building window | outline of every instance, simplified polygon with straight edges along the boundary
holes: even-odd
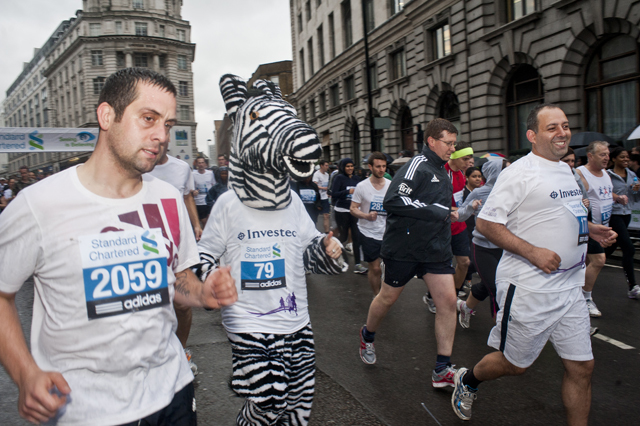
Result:
[[[159,68],[165,68],[166,66],[166,54],[162,54],[158,56],[159,60]]]
[[[141,67],[145,68],[148,67],[148,54],[146,53],[134,53],[134,66],[137,67]]]
[[[525,64],[519,66],[515,71],[509,81],[506,98],[508,123],[508,146],[510,154],[514,154],[524,153],[530,149],[530,144],[526,136],[527,127],[526,120],[531,110],[538,104],[544,101],[543,89],[541,80],[537,70],[530,65]]]
[[[117,52],[116,53],[116,64],[118,68],[124,68],[126,65],[126,57],[124,53],[124,52],[119,51]]]
[[[309,107],[310,119],[315,119],[316,117],[316,110],[315,99],[311,98],[309,102]]]
[[[314,68],[314,58],[313,45],[313,41],[311,37],[308,41],[307,45],[309,64],[310,74],[312,77],[315,71]]]
[[[344,88],[345,98],[347,101],[355,98],[355,80],[353,75],[352,75],[344,79]]]
[[[272,75],[274,76],[270,76],[269,79],[270,81],[277,85],[279,85],[279,76],[277,75]]]
[[[93,79],[93,91],[94,95],[99,95],[104,85],[105,79],[105,77],[98,77]],[[64,100],[62,97],[62,103],[64,106]]]
[[[391,54],[391,77],[392,81],[406,76],[406,58],[404,48],[396,51]]]
[[[182,29],[177,29],[176,32],[178,40],[184,42],[186,41],[186,31]]]
[[[370,84],[370,90],[374,90],[378,89],[378,73],[377,64],[374,62],[369,64],[368,76]]]
[[[347,48],[353,44],[352,24],[351,5],[350,0],[344,0],[341,4],[342,19],[343,27],[343,34],[344,48]]]
[[[330,87],[330,98],[331,106],[332,108],[337,106],[340,105],[339,89],[339,85],[338,84],[334,84],[334,85]]]
[[[187,70],[187,59],[186,55],[178,55],[177,57],[177,61],[178,69],[181,70]]]
[[[308,22],[311,18],[311,2],[310,0],[306,0],[305,7],[305,11],[306,19]]]
[[[640,115],[637,105],[637,98],[640,88],[640,71],[638,67],[638,45],[632,37],[621,35],[604,42],[595,52],[589,63],[585,78],[587,130],[600,132],[616,139],[621,139],[625,133],[635,128]]]
[[[302,32],[303,28],[302,12],[301,14],[300,12],[297,16],[298,27],[298,31],[299,33]]]
[[[389,4],[390,14],[391,16],[396,14],[403,10],[404,5],[404,1],[402,0],[389,0]]]
[[[103,58],[102,51],[100,50],[92,50],[91,52],[91,56],[92,66],[103,66]]]
[[[374,0],[364,0],[364,7],[365,17],[364,21],[366,30],[367,33],[371,31],[375,28],[374,9]]]
[[[89,24],[90,32],[90,36],[100,36],[101,34],[101,24],[99,23],[91,23]]]
[[[190,119],[190,115],[189,106],[187,105],[180,105],[180,120],[183,121],[189,121]]]
[[[330,13],[328,18],[329,26],[329,32],[330,54],[330,59],[334,59],[336,55],[335,42],[335,28],[334,17],[333,13]]]
[[[320,114],[324,113],[326,110],[326,91],[325,93],[324,91],[320,93],[319,98],[319,110]]]
[[[306,80],[305,79],[305,64],[304,49],[301,49],[299,53],[300,73],[300,77],[303,84]]]
[[[135,35],[138,36],[147,36],[148,34],[147,27],[147,23],[135,22]]]
[[[165,37],[165,26],[163,25],[159,25],[159,36],[163,38]]]
[[[457,97],[454,92],[450,91],[446,91],[442,93],[438,102],[437,110],[438,112],[438,117],[446,119],[450,122],[460,131],[461,126],[459,101]]]
[[[535,11],[535,0],[507,0],[507,11],[508,21],[516,20]]]
[[[432,38],[434,43],[433,50],[435,54],[435,59],[439,59],[451,54],[451,46],[450,27],[447,23],[437,28],[432,31],[433,36]]]
[[[116,34],[123,34],[123,30],[122,23],[121,21],[116,21],[115,24],[115,30]]]
[[[133,0],[133,9],[143,9],[144,7],[144,1],[142,0]]]
[[[323,28],[321,24],[317,30],[318,51],[319,59],[319,63],[320,67],[323,67],[325,63],[324,60],[324,55],[325,57],[324,50]]]
[[[301,117],[300,115],[301,120],[306,122],[307,120],[307,109],[306,105],[303,105],[301,109]]]
[[[186,81],[179,81],[178,90],[178,94],[181,96],[188,96],[188,82]]]

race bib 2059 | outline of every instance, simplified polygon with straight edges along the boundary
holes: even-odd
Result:
[[[167,277],[167,251],[160,229],[128,231],[103,233],[79,238],[81,254],[85,294],[88,317],[90,320],[155,308],[166,305],[170,302]]]

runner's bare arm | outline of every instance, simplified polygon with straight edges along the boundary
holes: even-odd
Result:
[[[0,342],[0,361],[19,388],[19,412],[22,417],[33,423],[43,423],[56,414],[57,410],[65,404],[67,396],[59,396],[51,391],[54,386],[64,395],[70,393],[70,388],[61,374],[57,372],[45,372],[40,369],[29,352],[20,324],[15,303],[15,294],[11,294],[0,292]]]
[[[175,299],[178,303],[189,306],[196,307],[218,308],[233,304],[237,299],[237,291],[235,285],[235,281],[230,274],[230,266],[215,269],[212,273],[210,273],[203,284],[190,269],[176,273],[175,292]]]
[[[510,232],[505,225],[477,218],[476,223],[476,227],[478,231],[493,243],[507,251],[523,257],[547,274],[558,269],[561,259],[558,254],[548,249],[534,246]]]
[[[184,200],[194,232],[197,241],[199,241],[203,231],[201,227],[194,199],[192,193],[188,193],[190,194],[184,195]]]
[[[360,210],[360,207],[361,203],[357,203],[353,201],[352,200],[350,207],[350,214],[355,217],[359,219],[363,219],[371,221],[375,221],[377,217],[377,212],[374,211],[369,213],[365,213]]]

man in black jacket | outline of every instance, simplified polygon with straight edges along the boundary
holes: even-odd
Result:
[[[360,354],[363,362],[373,365],[376,361],[374,342],[375,332],[386,314],[398,298],[407,282],[415,276],[421,277],[426,283],[436,305],[435,331],[437,343],[437,354],[436,367],[432,374],[432,387],[453,386],[454,370],[450,362],[456,325],[456,297],[453,275],[451,243],[451,221],[457,220],[457,212],[451,211],[452,184],[443,166],[455,150],[457,130],[448,120],[437,118],[428,124],[425,131],[427,142],[421,155],[414,157],[396,173],[384,199],[384,208],[388,213],[386,230],[383,239],[381,254],[385,267],[385,275],[381,290],[371,304],[366,324],[361,330],[361,343]]]

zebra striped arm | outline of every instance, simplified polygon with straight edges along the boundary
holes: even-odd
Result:
[[[323,241],[327,234],[320,234],[312,240],[304,252],[303,257],[305,272],[319,274],[336,275],[346,271],[349,265],[344,260],[342,256],[337,259],[333,259],[326,254],[324,243]],[[340,244],[344,254],[344,249],[337,238],[333,237],[334,240]]]
[[[195,275],[203,282],[206,280],[210,273],[219,267],[219,259],[215,259],[213,255],[205,252],[200,252],[200,263],[193,266],[191,268]]]

